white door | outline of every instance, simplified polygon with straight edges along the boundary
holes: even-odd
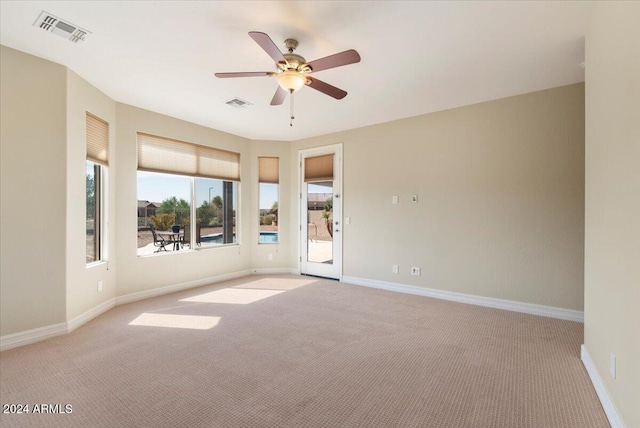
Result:
[[[341,178],[342,172],[342,144],[300,151],[300,234],[301,238],[300,253],[300,270],[302,274],[312,275],[337,279],[341,279],[342,271],[342,188]]]

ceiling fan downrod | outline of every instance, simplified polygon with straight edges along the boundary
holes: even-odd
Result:
[[[289,53],[293,53],[294,51],[298,46],[298,41],[294,39],[286,39],[284,42],[285,46],[287,49]]]
[[[290,89],[290,127],[294,126],[293,125],[293,120],[295,119],[294,114],[294,105],[293,96],[294,90],[292,89]]]

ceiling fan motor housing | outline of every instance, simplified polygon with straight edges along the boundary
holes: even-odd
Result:
[[[294,39],[286,39],[284,43],[289,53],[284,53],[283,55],[287,62],[286,64],[278,64],[280,68],[284,71],[290,70],[294,70],[300,72],[309,72],[313,70],[308,66],[305,58],[292,52],[298,47],[298,41]]]
[[[299,55],[291,53],[283,54],[287,62],[286,66],[288,70],[306,71],[310,71],[310,68],[307,66],[305,58]]]

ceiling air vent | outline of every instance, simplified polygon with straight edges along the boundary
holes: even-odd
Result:
[[[253,104],[245,100],[239,98],[235,98],[226,102],[227,105],[237,108],[245,108],[249,106],[254,105]]]
[[[61,19],[45,11],[43,11],[34,23],[35,26],[64,38],[73,42],[76,43],[80,41],[84,41],[86,37],[90,32],[75,25]]]

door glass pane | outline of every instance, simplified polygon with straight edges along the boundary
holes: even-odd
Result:
[[[331,264],[333,263],[333,181],[325,181],[323,182],[310,182],[304,183],[307,187],[307,261],[312,262]]]

